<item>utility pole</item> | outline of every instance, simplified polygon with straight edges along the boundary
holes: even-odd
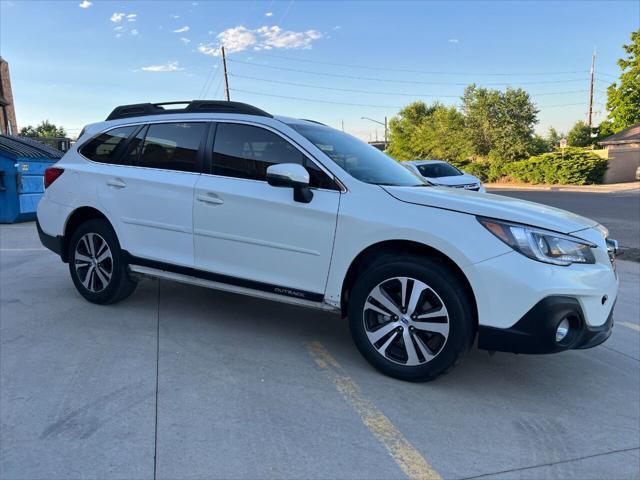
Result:
[[[385,116],[384,119],[384,135],[385,149],[386,149],[388,142],[388,135],[387,120],[387,116]]]
[[[593,102],[594,93],[595,71],[595,62],[596,54],[595,49],[592,55],[592,61],[590,73],[590,83],[589,100],[588,119],[587,123],[590,129],[592,128]]]
[[[222,56],[224,73],[225,91],[225,95],[226,101],[230,101],[229,88],[228,80],[227,67],[225,51],[224,46],[221,47],[221,52]]]
[[[377,120],[367,117],[361,117],[361,119],[363,119],[371,121],[380,125],[384,126],[384,135],[385,149],[388,141],[388,131],[387,122],[387,118],[385,115],[384,119],[384,123]],[[377,129],[376,131],[376,142],[377,140]]]

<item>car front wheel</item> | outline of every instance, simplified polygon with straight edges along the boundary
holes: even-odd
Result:
[[[372,365],[387,375],[404,380],[423,381],[431,380],[444,373],[458,363],[473,341],[473,311],[466,288],[451,268],[436,260],[406,255],[390,257],[374,265],[365,271],[356,282],[349,303],[349,319],[352,336],[359,350]]]

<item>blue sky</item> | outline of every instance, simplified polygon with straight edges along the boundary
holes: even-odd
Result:
[[[526,88],[540,109],[538,131],[545,132],[550,125],[565,131],[586,114],[588,94],[588,75],[593,48],[597,51],[596,110],[603,118],[606,87],[619,72],[615,62],[622,54],[621,46],[640,24],[640,1],[568,2],[390,2],[313,2],[300,0],[215,2],[211,1],[112,1],[90,0],[32,2],[0,0],[0,54],[9,62],[19,127],[48,119],[76,134],[85,124],[102,120],[118,104],[223,97],[219,47],[224,42],[228,52],[232,100],[246,101],[273,113],[315,119],[346,130],[363,138],[382,137],[383,128],[360,117],[380,119],[393,116],[401,106],[418,99],[456,105],[466,84],[473,83],[503,89],[508,85]]]

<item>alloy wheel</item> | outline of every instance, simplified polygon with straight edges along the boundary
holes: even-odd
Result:
[[[450,325],[449,316],[445,304],[437,293],[425,283],[411,277],[393,277],[380,283],[371,290],[364,305],[363,316],[365,331],[369,341],[378,353],[390,361],[406,366],[418,366],[433,360],[443,349],[449,335]]]
[[[110,283],[113,272],[113,257],[109,245],[103,237],[96,233],[87,233],[81,237],[76,246],[74,257],[74,262],[77,275],[84,288],[94,293],[102,292]]]

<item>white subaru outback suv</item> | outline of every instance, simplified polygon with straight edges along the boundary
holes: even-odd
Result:
[[[178,108],[164,104],[142,104],[117,107],[105,121],[87,126],[74,147],[45,174],[46,192],[38,207],[37,225],[41,242],[68,263],[72,280],[82,296],[98,305],[118,302],[131,294],[142,274],[314,308],[338,312],[348,318],[354,342],[365,358],[383,373],[406,380],[431,380],[454,366],[477,339],[480,349],[521,353],[546,353],[597,346],[610,336],[618,284],[614,268],[615,242],[607,239],[607,230],[592,220],[546,206],[493,195],[433,187],[378,150],[346,134],[313,121],[276,117],[249,105],[234,102],[191,101]]]

